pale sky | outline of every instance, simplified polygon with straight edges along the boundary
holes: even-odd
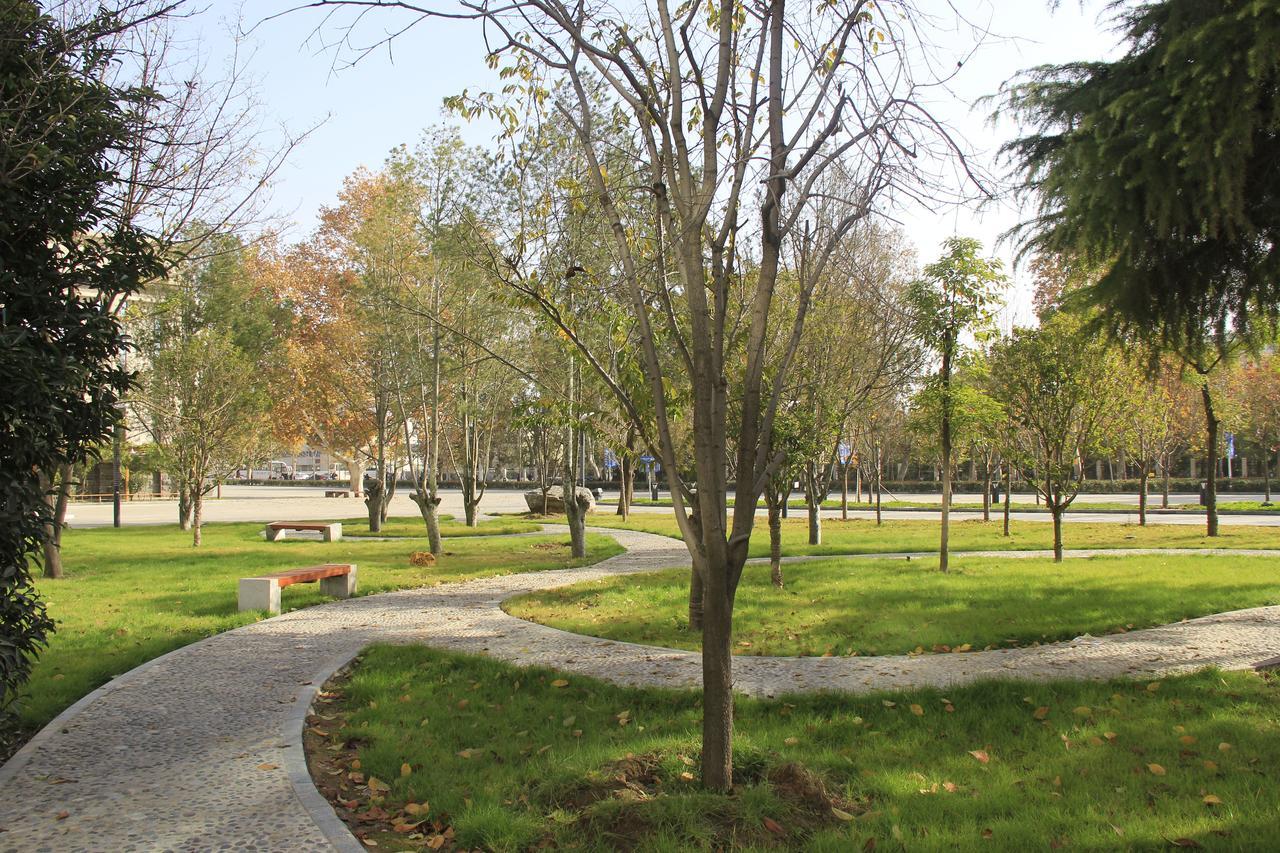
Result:
[[[249,28],[248,47],[255,51],[249,69],[258,79],[264,116],[295,130],[326,120],[294,155],[272,189],[272,205],[292,226],[287,235],[299,238],[312,228],[319,207],[333,203],[343,178],[362,166],[377,169],[393,146],[415,143],[425,127],[447,121],[440,103],[448,95],[491,88],[496,77],[484,64],[484,48],[478,24],[432,20],[395,39],[390,54],[385,49],[350,67],[334,68],[335,54],[314,36],[316,26],[328,42],[342,36],[337,26],[325,25],[320,11],[306,10],[268,21],[263,18],[290,5],[286,0],[210,0],[206,11],[182,25],[186,34],[200,40],[214,65],[228,55],[232,45],[228,32],[238,14]],[[986,109],[970,108],[976,99],[993,93],[1020,70],[1038,64],[1097,58],[1113,53],[1116,39],[1098,18],[1104,7],[1102,0],[1067,0],[1051,12],[1047,0],[949,0],[971,22],[987,25],[995,34],[959,71],[951,84],[954,99],[940,92],[933,111],[963,137],[979,164],[987,161],[1016,128],[987,126]],[[976,237],[1011,265],[1011,248],[995,246],[997,237],[1017,221],[1017,212],[1003,206],[984,210],[946,205],[937,209],[905,209],[896,212],[924,264],[933,259],[942,239],[953,234]],[[1024,273],[1018,270],[1004,323],[1030,318],[1030,290]],[[389,11],[377,11],[367,27],[393,27],[408,20]],[[472,143],[488,144],[491,127],[463,125],[464,136]],[[940,50],[962,51],[973,44],[972,34],[958,31]],[[950,20],[948,0],[921,0]]]

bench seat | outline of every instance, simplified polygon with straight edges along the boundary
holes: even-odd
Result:
[[[273,614],[280,613],[280,591],[283,587],[298,583],[319,582],[322,594],[338,598],[348,598],[357,591],[357,568],[355,564],[325,564],[252,577],[239,579],[238,606],[239,611],[254,610],[265,610]]]
[[[279,541],[285,538],[286,531],[313,531],[321,533],[323,541],[327,542],[340,541],[342,537],[342,526],[340,522],[286,522],[279,521],[268,523],[265,527],[265,534],[267,541]]]

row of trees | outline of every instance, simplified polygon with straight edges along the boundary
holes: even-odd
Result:
[[[732,613],[760,497],[774,507],[797,471],[810,498],[813,536],[849,412],[892,395],[926,348],[941,366],[929,389],[937,412],[945,478],[962,419],[978,407],[960,399],[961,340],[984,331],[997,278],[973,245],[955,241],[918,287],[877,275],[868,311],[849,260],[868,257],[857,241],[875,239],[874,213],[889,199],[940,191],[931,155],[956,155],[952,140],[921,105],[922,23],[914,8],[858,2],[799,8],[783,3],[646,4],[630,9],[520,0],[498,6],[378,4],[407,15],[449,14],[484,22],[502,91],[458,96],[449,103],[463,118],[484,115],[500,127],[499,150],[457,204],[423,177],[432,156],[399,154],[377,175],[359,176],[283,276],[318,288],[292,306],[288,320],[330,338],[351,378],[322,406],[309,406],[330,389],[299,399],[297,423],[346,412],[361,447],[378,475],[367,499],[371,525],[378,525],[395,482],[386,475],[397,443],[417,460],[417,494],[427,514],[442,445],[455,456],[471,516],[495,418],[513,407],[514,388],[529,402],[518,410],[542,431],[538,452],[561,457],[565,482],[573,482],[584,431],[610,432],[619,450],[647,451],[662,461],[691,563],[690,622],[702,631],[704,700],[702,781],[717,791],[732,785]],[[1011,425],[989,449],[1025,466],[1058,518],[1078,487],[1082,460],[1108,420],[1112,371],[1091,369],[1117,355],[1085,327],[1096,322],[1136,344],[1140,313],[1112,298],[1104,315],[1047,310],[1042,326],[991,344],[989,396]],[[1235,322],[1218,311],[1196,326],[1179,320],[1154,339],[1196,376],[1208,377],[1233,344]],[[1083,239],[1032,241],[1053,262],[1099,271],[1063,291],[1102,294],[1118,272],[1115,241],[1103,249]],[[1032,83],[1008,96],[1013,109],[1032,115],[1064,87]],[[1038,190],[1056,135],[1019,147]],[[334,375],[302,349],[295,387]],[[1220,423],[1209,382],[1200,389],[1211,449]],[[1241,293],[1227,280],[1209,307],[1242,312]],[[366,4],[322,0],[307,6],[353,7],[352,27],[366,19]],[[568,517],[577,543],[581,536],[581,509],[571,500]],[[1060,220],[1053,201],[1041,226]]]

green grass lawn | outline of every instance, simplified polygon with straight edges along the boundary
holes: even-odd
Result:
[[[359,568],[359,593],[364,594],[483,576],[561,568],[595,562],[622,550],[609,536],[589,536],[587,559],[574,561],[568,554],[567,536],[446,540],[444,554],[436,568],[411,567],[408,557],[421,543],[344,540],[336,543],[296,540],[266,543],[259,523],[205,525],[203,546],[193,550],[188,533],[169,526],[67,530],[64,535],[65,578],[37,581],[37,588],[58,628],[42,653],[21,702],[21,724],[28,729],[41,726],[74,701],[112,677],[171,650],[207,636],[260,619],[262,612],[237,613],[237,580],[241,577],[329,562],[355,562]],[[316,584],[294,585],[282,591],[282,607],[290,610],[324,601]]]
[[[892,654],[1018,646],[1153,626],[1223,611],[1280,603],[1280,561],[1273,557],[1151,556],[1073,558],[1056,565],[1049,559],[954,558],[948,575],[937,572],[937,559],[828,559],[784,564],[785,589],[772,586],[767,564],[748,564],[738,590],[734,618],[735,652],[755,655]],[[700,649],[700,636],[687,630],[688,569],[598,580],[522,596],[503,605],[513,615],[572,632],[630,642],[693,650]]]
[[[937,551],[939,522],[932,520],[888,518],[878,528],[871,519],[823,519],[823,545],[807,545],[807,520],[793,516],[783,521],[783,553],[790,555]],[[1222,548],[1280,548],[1280,527],[1223,525],[1219,537],[1207,538],[1201,525],[1134,525],[1103,522],[1072,522],[1064,525],[1064,548],[1071,549],[1105,547]],[[1001,523],[976,520],[953,521],[950,526],[951,548],[955,550],[1035,550],[1052,548],[1052,525],[1042,521],[1012,521],[1010,538],[1001,536]],[[634,512],[626,522],[610,512],[596,512],[588,517],[589,526],[634,529],[680,538],[677,525],[670,513]],[[768,531],[762,519],[757,524],[750,543],[752,556],[768,555]]]
[[[1280,817],[1276,770],[1280,763],[1280,692],[1273,677],[1208,671],[1149,683],[1009,682],[858,697],[826,695],[738,701],[735,723],[736,788],[730,796],[707,793],[697,786],[700,715],[698,693],[620,688],[582,677],[411,647],[373,647],[313,718],[309,744],[316,781],[379,849],[423,849],[447,832],[462,849],[676,850],[681,849],[925,850],[1164,849],[1172,845],[1221,849],[1273,849]]]
[[[479,522],[476,527],[471,527],[449,515],[441,515],[440,520],[441,536],[453,538],[471,536],[500,535],[535,532],[540,528],[537,523],[516,518],[493,519]],[[384,523],[381,531],[372,534],[368,528],[368,516],[342,520],[343,536],[364,537],[383,537],[426,538],[427,534],[425,523],[420,517],[390,517]]]

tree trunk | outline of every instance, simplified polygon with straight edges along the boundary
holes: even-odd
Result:
[[[45,489],[45,498],[49,506],[49,515],[44,526],[44,536],[42,540],[43,562],[43,574],[45,578],[56,579],[63,577],[63,568],[61,550],[61,537],[65,524],[66,511],[71,484],[72,466],[68,464],[60,466],[53,477],[41,476],[42,484]]]
[[[984,522],[990,522],[990,513],[992,474],[990,461],[989,459],[984,463],[983,498],[983,518]]]
[[[1012,465],[1005,465],[1004,478],[1005,489],[1003,507],[1003,537],[1010,537],[1011,492],[1012,478]]]
[[[726,587],[728,566],[710,568],[704,605],[704,616],[702,632],[703,696],[703,716],[701,765],[703,786],[714,792],[727,793],[732,785],[732,747],[733,713],[731,640],[732,632],[732,595]]]
[[[705,594],[705,581],[696,564],[691,569],[689,601],[688,606],[689,626],[690,631],[702,632],[704,626]],[[696,498],[691,502],[692,507],[689,517],[690,524],[695,536],[701,540],[702,530],[698,502]]]
[[[1264,503],[1271,504],[1271,466],[1272,462],[1270,456],[1264,452],[1262,459],[1261,458],[1264,477]]]
[[[369,529],[372,534],[381,532],[384,515],[383,508],[383,495],[385,491],[385,485],[382,479],[371,480],[366,492],[365,500],[367,511]]]
[[[191,505],[191,493],[189,483],[180,479],[177,484],[178,512],[178,522],[181,530],[185,531],[190,529],[192,508]]]
[[[780,500],[778,495],[772,488],[766,488],[765,495],[767,510],[770,541],[770,556],[771,578],[773,585],[780,590],[784,585],[784,581],[781,566],[781,527]]]
[[[1165,459],[1161,464],[1162,472],[1162,497],[1161,508],[1165,509],[1169,508],[1170,483],[1171,477],[1168,454]]]
[[[1055,500],[1051,505],[1051,511],[1053,522],[1053,544],[1054,562],[1061,562],[1063,558],[1062,527],[1063,507]]]
[[[878,528],[882,523],[881,506],[881,501],[883,474],[883,464],[882,451],[878,445],[876,451],[875,501],[876,524]]]
[[[943,573],[948,572],[949,542],[949,515],[951,500],[951,469],[952,453],[950,379],[951,342],[949,338],[944,341],[942,357],[941,374],[943,389],[941,429],[941,456],[942,496],[939,559],[939,570]]]
[[[193,493],[191,499],[191,516],[192,520],[191,527],[193,535],[193,547],[199,547],[202,543],[202,520],[203,490],[202,486],[198,486],[193,489]]]
[[[580,498],[575,485],[570,485],[565,488],[563,496],[566,509],[566,518],[570,533],[571,555],[576,558],[582,558],[586,557],[585,534],[585,521],[587,510],[587,503],[584,498]]]
[[[805,506],[809,512],[809,544],[822,544],[822,497],[814,491],[805,492]]]
[[[1212,394],[1206,377],[1201,389],[1205,412],[1207,432],[1206,511],[1206,536],[1215,537],[1219,532],[1216,483],[1217,473],[1217,444],[1220,421],[1214,409]]]
[[[1146,526],[1147,522],[1147,505],[1148,501],[1147,488],[1149,472],[1149,464],[1145,456],[1141,461],[1139,467],[1139,522],[1140,526]]]

